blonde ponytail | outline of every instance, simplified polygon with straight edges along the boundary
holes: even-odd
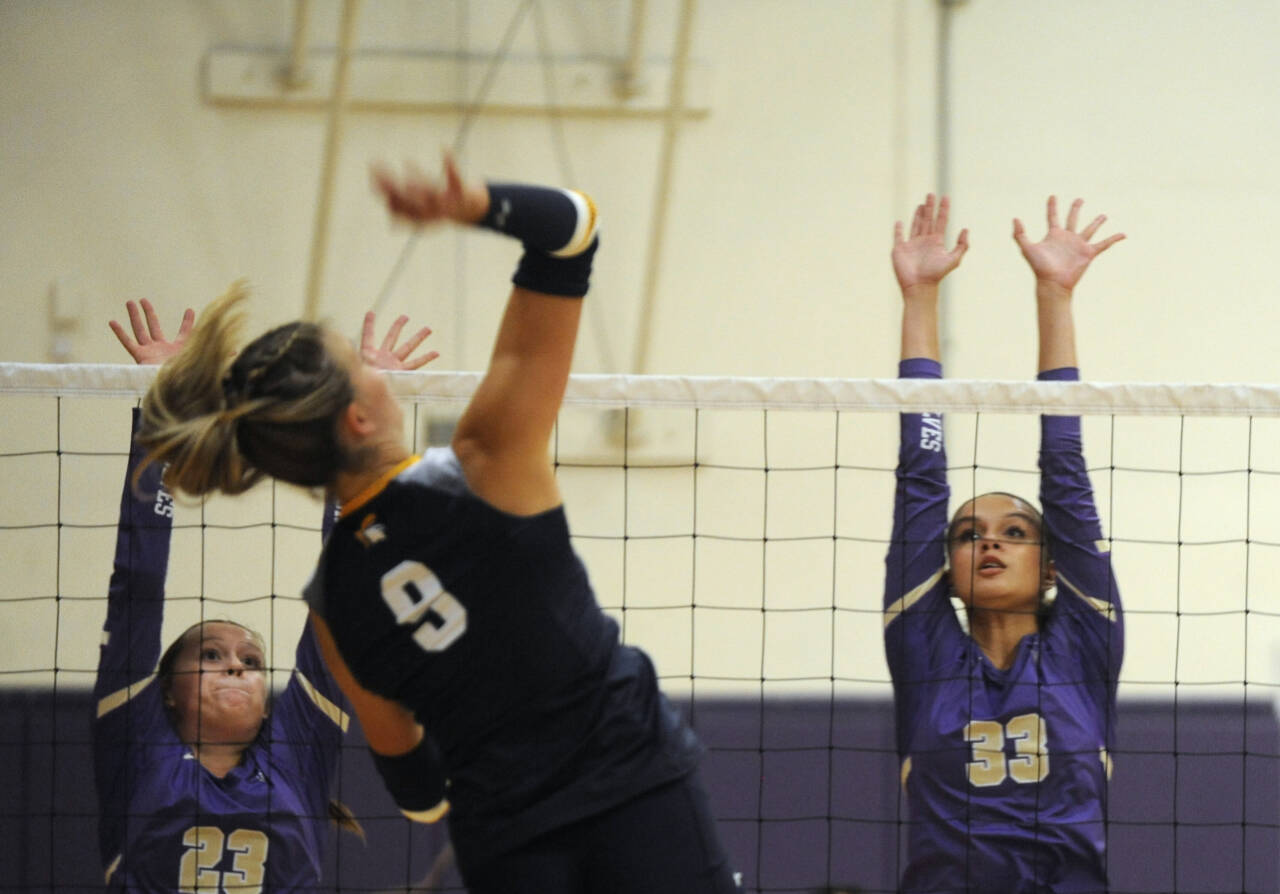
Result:
[[[266,475],[307,487],[325,485],[356,460],[338,443],[337,418],[355,396],[349,374],[330,353],[323,328],[311,323],[295,322],[276,327],[251,342],[237,355],[235,350],[244,319],[240,305],[248,295],[244,282],[238,282],[204,311],[181,352],[164,364],[144,399],[139,442],[148,452],[138,474],[153,462],[166,463],[165,485],[196,497],[217,491],[229,494],[242,493]]]
[[[217,490],[232,494],[244,491],[262,476],[247,466],[237,446],[236,427],[239,419],[254,408],[248,405],[230,409],[221,384],[234,357],[245,314],[238,308],[249,295],[244,281],[237,281],[202,313],[183,350],[162,366],[142,402],[142,424],[138,439],[148,454],[137,475],[153,462],[166,463],[165,484],[197,497]]]

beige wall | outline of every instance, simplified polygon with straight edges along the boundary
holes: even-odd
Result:
[[[1077,293],[1080,346],[1085,375],[1109,381],[1272,382],[1277,307],[1270,263],[1280,210],[1280,127],[1275,122],[1280,2],[1181,0],[967,0],[952,11],[949,179],[957,224],[970,227],[973,248],[948,287],[948,373],[963,378],[1020,378],[1034,371],[1032,283],[1009,235],[1013,215],[1041,234],[1045,196],[1080,197],[1130,238],[1099,261]],[[286,46],[294,4],[259,0],[92,2],[0,2],[0,272],[7,321],[0,329],[0,360],[45,362],[53,349],[45,298],[56,281],[61,312],[78,320],[66,343],[69,360],[125,360],[104,324],[128,298],[148,296],[170,308],[204,304],[236,276],[251,279],[260,323],[296,317],[302,307],[326,120],[320,112],[215,108],[201,99],[201,62],[214,46]],[[939,6],[930,0],[700,0],[692,42],[711,114],[680,129],[647,372],[768,376],[890,376],[897,358],[898,302],[888,261],[892,224],[938,183],[936,101]],[[583,372],[631,371],[662,131],[654,120],[572,117],[562,124],[577,182],[600,200],[606,225],[576,370]],[[340,160],[321,314],[350,332],[385,281],[406,236],[390,228],[365,186],[368,161],[414,159],[429,167],[458,131],[457,115],[350,114]],[[440,369],[481,367],[514,261],[513,247],[482,235],[439,232],[421,240],[388,306],[435,326]],[[491,50],[517,6],[514,0],[463,2],[365,2],[360,47]],[[559,182],[553,130],[544,116],[484,116],[474,123],[462,158],[472,173]],[[622,53],[630,4],[621,0],[543,0],[554,46],[565,55]],[[1169,680],[1180,633],[1161,621],[1134,635],[1127,675]],[[1177,510],[1178,496],[1134,486],[1109,526],[1135,541]],[[1125,584],[1135,603],[1167,610],[1169,556],[1149,558],[1132,546]],[[871,461],[892,464],[892,420],[871,419],[850,434]],[[671,54],[677,0],[650,0],[650,54]],[[875,606],[878,571],[875,548],[851,561],[858,569],[842,600]],[[1016,426],[982,443],[1025,468],[1033,462],[1034,434]],[[1280,679],[1280,630],[1267,631],[1253,650],[1252,679]],[[851,511],[882,537],[887,529],[887,489],[878,480]],[[1186,587],[1211,608],[1225,579],[1235,601],[1242,561],[1223,579],[1211,564]],[[0,626],[37,642],[48,641],[47,622],[8,605]],[[314,2],[313,41],[329,46],[337,33],[337,2]],[[86,553],[84,591],[106,577],[109,530]],[[1193,514],[1211,533],[1217,513],[1241,515],[1237,498],[1208,496]],[[1225,457],[1239,426],[1222,422],[1204,446],[1205,457]],[[92,643],[102,605],[88,602],[70,628]],[[1113,454],[1107,423],[1089,424],[1094,464]],[[1134,424],[1133,439],[1118,448],[1141,465],[1152,428]],[[594,488],[568,484],[572,510],[587,523]],[[109,526],[117,483],[107,467],[98,501]],[[513,49],[527,58],[538,46],[527,20]],[[33,562],[24,546],[6,548],[6,562]],[[115,449],[123,431],[116,423],[99,449]],[[874,647],[870,667],[852,673],[884,673]],[[600,556],[602,591],[614,586]],[[876,635],[874,613],[858,637]]]
[[[1081,342],[1088,372],[1109,380],[1269,381],[1273,315],[1267,264],[1277,190],[1274,43],[1280,28],[1280,4],[1269,2],[968,0],[953,11],[950,179],[958,223],[971,227],[974,249],[952,282],[952,374],[977,377],[1020,377],[1033,363],[1028,278],[1008,234],[1013,215],[1039,229],[1046,194],[1081,195],[1131,238],[1093,270],[1081,290]],[[321,113],[226,110],[200,101],[200,62],[215,45],[286,46],[292,3],[225,2],[11,2],[0,5],[0,175],[7,208],[0,235],[5,301],[24,310],[0,331],[0,358],[41,362],[50,356],[44,297],[57,279],[83,324],[70,343],[75,360],[108,361],[122,357],[102,323],[128,296],[199,305],[239,275],[256,284],[263,318],[285,319],[301,309],[325,125]],[[876,376],[893,373],[897,303],[886,258],[890,228],[937,179],[934,136],[936,5],[928,0],[700,0],[692,53],[707,68],[710,115],[678,135],[664,263],[659,282],[651,371],[728,374]],[[652,206],[661,125],[650,121],[575,118],[564,125],[576,179],[599,197],[608,225],[594,302],[621,370],[629,366]],[[457,132],[457,117],[361,113],[349,118],[340,167],[322,312],[350,325],[383,283],[401,244],[364,188],[368,160],[414,158],[428,165]],[[446,363],[475,368],[484,358],[512,252],[472,238],[456,285],[454,238],[443,234],[419,247],[393,302],[436,324]],[[477,174],[559,180],[550,128],[544,119],[507,116],[478,120],[468,140],[467,166]],[[366,2],[358,33],[361,46],[451,48],[460,41],[459,3]],[[566,54],[621,52],[630,4],[545,2],[555,46]],[[470,47],[493,48],[515,7],[514,0],[464,4]],[[676,1],[650,2],[650,51],[670,52]],[[331,44],[337,32],[336,2],[316,2],[312,30],[316,44]],[[580,371],[606,371],[592,329],[580,355]],[[454,298],[466,308],[465,345],[455,345]],[[537,52],[529,19],[514,50]]]

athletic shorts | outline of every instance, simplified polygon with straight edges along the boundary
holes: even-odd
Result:
[[[517,849],[474,867],[460,866],[469,894],[735,894],[739,892],[709,810],[708,800],[695,773],[640,795],[613,809],[547,833]]]

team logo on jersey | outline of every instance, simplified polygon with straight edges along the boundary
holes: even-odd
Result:
[[[174,501],[172,496],[162,485],[157,491],[153,510],[156,515],[168,518],[173,518],[174,514]]]
[[[363,520],[355,536],[367,549],[387,539],[387,534],[385,527],[376,520],[376,515],[370,513]]]
[[[920,439],[920,449],[935,452],[942,452],[943,440],[942,417],[938,414],[924,412],[921,416]]]

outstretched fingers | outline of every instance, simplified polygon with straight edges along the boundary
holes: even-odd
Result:
[[[395,346],[401,332],[404,326],[408,321],[408,317],[402,314],[395,319],[389,328],[382,344],[382,350],[394,354],[403,360],[408,352],[398,352]]]
[[[911,223],[909,238],[932,235],[942,235],[945,231],[949,215],[949,200],[944,196],[939,203],[936,196],[930,192],[924,202],[916,206]],[[903,242],[903,226],[900,221],[895,223],[894,235],[896,244]]]
[[[409,357],[433,331],[428,327],[422,327],[407,340],[396,352],[402,361],[408,362]]]
[[[187,308],[184,312],[175,341],[179,343],[185,343],[187,337],[193,328],[195,321],[195,311],[191,308]]]
[[[920,223],[919,235],[928,235],[934,232],[934,225],[935,203],[936,199],[933,193],[927,194],[925,202],[919,207]]]
[[[1048,224],[1048,228],[1053,229],[1061,229],[1062,225],[1057,220],[1057,196],[1049,196],[1047,202],[1044,202],[1044,211]]]
[[[408,355],[421,344],[422,340],[431,334],[431,329],[424,327],[410,339],[409,346],[402,367],[407,370],[416,370],[439,357],[439,352],[432,350],[416,358],[409,359]]]
[[[1077,198],[1073,202],[1069,209],[1066,227],[1067,230],[1075,232],[1077,224],[1079,212],[1083,203],[1083,199]]]
[[[162,327],[154,307],[149,300],[144,298],[140,302],[144,313],[148,331],[152,340],[163,341],[165,338]]]
[[[108,322],[109,327],[116,337],[119,342],[136,362],[142,362],[137,344],[127,333],[124,328],[120,323],[113,319]]]
[[[939,235],[944,235],[949,217],[950,205],[948,197],[943,196],[938,203],[936,216],[934,219],[932,232]]]
[[[1125,234],[1119,233],[1111,236],[1105,239],[1101,242],[1092,244],[1095,254],[1099,254],[1109,248],[1116,243],[1126,238]]]
[[[365,313],[361,337],[361,355],[364,362],[373,367],[388,370],[411,370],[418,369],[439,356],[438,352],[430,351],[419,357],[410,358],[413,353],[431,333],[431,328],[423,327],[417,331],[402,344],[396,345],[409,318],[402,314],[391,324],[386,335],[379,344],[375,336],[376,316],[372,310]]]
[[[375,335],[376,315],[374,311],[367,311],[363,318],[361,334],[360,353],[362,358],[369,362],[376,356],[375,341]]]
[[[158,314],[150,301],[144,298],[140,302],[126,301],[126,309],[132,331],[132,337],[117,320],[108,320],[108,326],[120,343],[138,364],[160,364],[178,352],[185,342],[194,324],[195,312],[190,308],[185,309],[176,337],[171,341],[165,337]]]
[[[1090,242],[1108,218],[1104,213],[1095,216],[1079,234],[1084,241]],[[1125,234],[1119,233],[1108,237],[1097,243],[1089,243],[1095,256],[1125,238]],[[1078,213],[1083,203],[1082,199],[1077,198],[1073,203],[1068,220],[1067,230],[1074,230]]]
[[[134,338],[139,345],[149,344],[152,340],[152,335],[147,322],[145,311],[141,305],[137,302],[131,300],[126,302],[126,308],[129,318]]]
[[[482,218],[488,207],[488,188],[481,182],[472,183],[464,180],[451,154],[446,152],[444,156],[441,176],[429,177],[409,161],[405,164],[403,176],[398,176],[383,164],[371,164],[370,171],[374,188],[382,196],[393,216],[415,224],[423,225],[447,220],[465,223],[475,223]]]
[[[1020,248],[1024,249],[1028,248],[1031,243],[1026,233],[1025,226],[1019,218],[1013,218],[1013,238]]]
[[[926,230],[926,207],[924,203],[917,205],[913,216],[910,237],[914,238],[923,234]]]
[[[901,288],[905,290],[924,285],[935,285],[956,267],[969,248],[968,231],[963,230],[950,251],[946,245],[946,234],[950,213],[950,203],[947,197],[929,193],[915,209],[911,222],[909,236],[904,237],[905,227],[901,221],[894,223],[894,246],[891,254],[895,275]]]

